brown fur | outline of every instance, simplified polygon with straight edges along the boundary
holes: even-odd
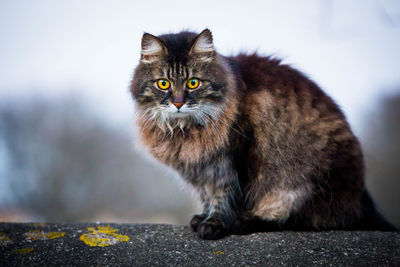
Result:
[[[230,233],[245,233],[263,230],[286,229],[350,229],[359,228],[377,214],[365,190],[363,157],[360,145],[337,105],[313,82],[298,71],[273,58],[242,54],[235,57],[224,57],[215,52],[210,31],[206,30],[199,35],[186,32],[156,37],[148,34],[143,35],[141,61],[136,69],[131,87],[132,94],[136,100],[138,109],[138,122],[142,140],[156,158],[178,170],[186,181],[194,186],[200,194],[204,207],[203,213],[194,217],[191,222],[191,228],[202,238],[210,239],[219,238]],[[198,77],[202,84],[197,90],[188,90],[185,85],[186,80]],[[171,81],[171,87],[166,91],[158,89],[154,82],[162,78]],[[185,106],[179,109],[173,106],[174,99],[184,99]],[[379,221],[385,228],[390,226]],[[378,228],[377,224],[368,228]]]

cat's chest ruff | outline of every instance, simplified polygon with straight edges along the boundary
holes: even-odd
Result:
[[[141,133],[143,142],[147,146],[154,157],[167,164],[177,168],[183,164],[196,164],[210,159],[215,153],[228,144],[229,128],[222,121],[221,123],[213,126],[210,125],[203,128],[191,128],[184,131],[176,130],[172,136],[163,132],[157,127],[150,129],[141,126]]]
[[[151,125],[143,117],[139,117],[138,123],[143,143],[147,146],[154,157],[167,164],[177,169],[181,168],[185,165],[196,164],[204,162],[212,158],[217,153],[222,150],[229,150],[230,144],[231,125],[235,120],[237,113],[237,103],[235,98],[231,98],[226,107],[218,118],[204,126],[191,126],[182,131],[179,129],[174,129],[173,134],[163,131],[155,122]]]

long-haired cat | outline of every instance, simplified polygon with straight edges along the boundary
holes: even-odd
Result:
[[[198,34],[187,32],[157,36],[145,33],[142,38],[141,60],[135,71],[130,90],[137,104],[138,122],[141,139],[154,157],[177,170],[187,182],[199,192],[204,208],[202,213],[193,217],[190,223],[191,229],[204,239],[216,239],[232,233],[237,234],[284,229],[305,230],[344,229],[377,229],[390,230],[394,228],[383,219],[375,209],[365,187],[363,157],[360,145],[339,107],[312,81],[298,71],[274,58],[243,54],[233,57],[226,57],[216,53],[211,32],[207,29]]]

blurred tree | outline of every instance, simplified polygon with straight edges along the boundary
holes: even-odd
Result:
[[[398,192],[400,188],[400,99],[400,95],[390,97],[384,98],[377,112],[369,116],[363,144],[365,149],[367,168],[367,184],[379,207],[388,220],[400,227],[400,195]]]
[[[186,223],[193,208],[193,202],[188,201],[188,196],[179,191],[176,184],[172,183],[163,170],[145,160],[133,151],[133,142],[129,134],[123,129],[109,128],[103,119],[89,112],[85,105],[76,98],[70,97],[59,101],[41,99],[25,102],[2,103],[0,107],[0,138],[6,146],[8,167],[5,174],[10,181],[17,206],[30,212],[46,221],[82,221],[105,220],[144,221],[149,220],[161,222]],[[169,214],[170,219],[156,219]]]

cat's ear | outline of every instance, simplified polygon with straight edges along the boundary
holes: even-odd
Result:
[[[166,49],[161,40],[154,36],[148,33],[144,33],[141,42],[141,61],[144,63],[149,63],[158,60],[166,53]]]
[[[192,46],[189,54],[192,55],[196,54],[200,54],[203,56],[214,56],[215,54],[215,49],[214,47],[212,34],[210,30],[209,29],[205,29],[197,36]]]

